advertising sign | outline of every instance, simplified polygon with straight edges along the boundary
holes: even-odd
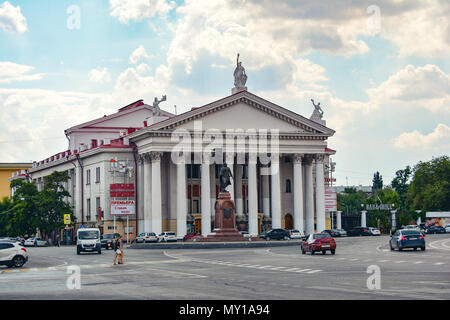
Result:
[[[334,187],[325,187],[325,208],[326,212],[333,212],[337,211],[337,193]]]
[[[133,200],[112,200],[111,203],[111,215],[134,215],[135,213],[135,201]]]

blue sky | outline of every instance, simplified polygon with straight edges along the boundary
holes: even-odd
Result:
[[[379,1],[380,19],[365,13],[370,1],[344,1],[328,6],[307,1],[232,0],[226,1],[107,0],[100,1],[0,0],[0,68],[0,107],[3,112],[0,121],[4,129],[0,136],[2,148],[2,162],[39,160],[67,148],[63,130],[80,122],[115,112],[119,107],[137,99],[152,101],[154,96],[168,95],[168,103],[161,106],[171,112],[175,103],[179,113],[228,95],[233,83],[232,75],[236,52],[240,53],[249,78],[247,84],[250,91],[307,117],[312,113],[311,97],[322,103],[328,125],[338,133],[329,140],[329,147],[338,150],[336,155],[338,184],[370,184],[374,171],[380,171],[388,184],[398,169],[450,153],[450,42],[450,23],[446,12],[450,12],[450,6],[447,1],[431,0],[425,5],[419,1]],[[66,10],[74,4],[80,9],[80,28],[71,30],[66,25],[71,16]],[[375,30],[369,28],[368,21],[378,23]]]

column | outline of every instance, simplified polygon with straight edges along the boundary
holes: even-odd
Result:
[[[391,210],[392,218],[392,231],[395,231],[397,229],[396,222],[396,214],[397,210]]]
[[[216,191],[216,184],[215,167],[215,163],[214,163],[210,165],[210,190],[211,214],[211,218],[214,219],[215,217],[215,211]]]
[[[75,177],[76,175],[75,195],[76,199],[75,203],[76,209],[76,213],[77,221],[82,224],[84,223],[83,218],[82,207],[83,203],[82,198],[82,188],[83,190],[81,179],[82,174],[82,170],[78,162],[77,165],[76,170]]]
[[[270,193],[269,176],[270,168],[267,166],[265,166],[261,169],[268,174],[262,174],[262,181],[263,207],[263,211],[264,215],[266,218],[270,218]]]
[[[201,166],[201,215],[202,213],[201,223],[202,235],[207,236],[211,231],[211,219],[210,196],[210,159],[209,155],[204,155],[203,160]]]
[[[317,232],[320,232],[326,229],[325,210],[325,197],[324,174],[324,163],[323,165],[324,155],[318,154],[315,158],[316,180],[316,216]]]
[[[341,216],[342,211],[337,211],[336,218],[337,229],[342,229]]]
[[[243,169],[242,164],[237,164],[236,167],[236,172],[234,176],[235,178],[235,188],[236,186],[235,194],[235,198],[236,212],[237,216],[243,216],[243,205],[242,184],[242,175]]]
[[[312,162],[312,156],[308,155],[304,157],[305,177],[305,207],[306,211],[305,220],[305,224],[306,234],[310,234],[314,233],[314,209],[313,186]]]
[[[145,200],[144,185],[145,181],[144,172],[144,163],[145,159],[142,155],[138,155],[138,166],[137,170],[138,178],[137,182],[138,182],[137,188],[138,204],[138,211],[137,230],[138,230],[136,233],[146,232],[145,227],[144,221],[145,213]],[[138,235],[137,233],[136,236]]]
[[[272,155],[271,162],[271,194],[272,198],[271,200],[272,208],[271,213],[272,211],[272,227],[273,229],[277,228],[281,228],[281,200],[280,179],[280,175],[279,154],[274,154],[276,155]]]
[[[366,215],[367,211],[363,210],[362,212],[361,210],[361,227],[367,227],[366,222]]]
[[[304,223],[303,200],[303,186],[302,161],[303,159],[301,154],[295,154],[293,158],[293,182],[294,212],[294,228],[300,231],[300,232],[304,232]]]
[[[226,163],[227,165],[230,169],[232,176],[231,183],[232,184],[225,189],[230,193],[231,200],[235,201],[235,194],[234,187],[235,183],[234,166],[234,154],[232,153],[227,153],[226,156]]]
[[[144,209],[144,227],[143,232],[152,232],[151,222],[152,218],[151,217],[151,182],[152,184],[151,175],[151,161],[150,154],[144,154],[143,156],[144,166],[143,164],[144,172],[144,189],[143,193]]]
[[[186,228],[187,206],[187,200],[186,202],[187,197],[186,170],[186,165],[184,159],[180,159],[180,162],[176,164],[177,170],[177,238],[182,240],[186,233]]]
[[[256,172],[257,155],[253,153],[249,153],[248,170],[248,231],[250,236],[256,236],[259,234],[258,229],[258,213],[257,190],[257,170]]]
[[[152,184],[151,197],[151,228],[152,232],[159,234],[162,232],[162,195],[161,190],[162,186],[161,181],[161,160],[163,153],[161,152],[150,152],[151,161],[151,180]]]

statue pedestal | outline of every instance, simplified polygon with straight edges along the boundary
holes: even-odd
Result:
[[[247,87],[234,87],[231,92],[233,93],[231,94],[235,94],[242,91],[247,91]]]
[[[247,239],[238,231],[236,227],[235,210],[235,206],[234,202],[231,198],[230,193],[220,192],[215,204],[215,229],[212,231],[216,234],[209,235],[201,240],[203,241],[219,242],[226,241],[246,241]]]

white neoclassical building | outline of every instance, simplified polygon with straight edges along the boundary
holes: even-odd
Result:
[[[317,104],[314,116],[307,118],[253,94],[244,87],[234,88],[229,96],[178,115],[160,110],[158,99],[150,106],[140,100],[120,109],[116,113],[72,127],[65,132],[69,142],[69,149],[34,164],[28,172],[29,178],[42,188],[45,178],[54,171],[67,171],[72,179],[66,186],[72,196],[68,201],[72,203],[77,220],[75,227],[100,225],[104,232],[119,231],[132,233],[174,231],[180,239],[188,232],[199,232],[205,236],[214,231],[214,204],[219,192],[219,171],[224,161],[233,173],[232,185],[227,188],[236,204],[237,226],[255,237],[267,228],[297,229],[309,233],[331,228],[330,215],[325,209],[325,179],[327,175],[324,165],[335,151],[327,147],[327,139],[335,133],[317,115]],[[129,228],[125,230],[124,219],[119,216],[115,220],[111,214],[111,201],[131,199],[135,206],[134,214],[129,218]],[[113,192],[113,187],[129,185],[133,189],[128,193]],[[114,170],[110,163],[122,163],[123,170]],[[102,211],[103,215],[100,223],[98,213]]]

